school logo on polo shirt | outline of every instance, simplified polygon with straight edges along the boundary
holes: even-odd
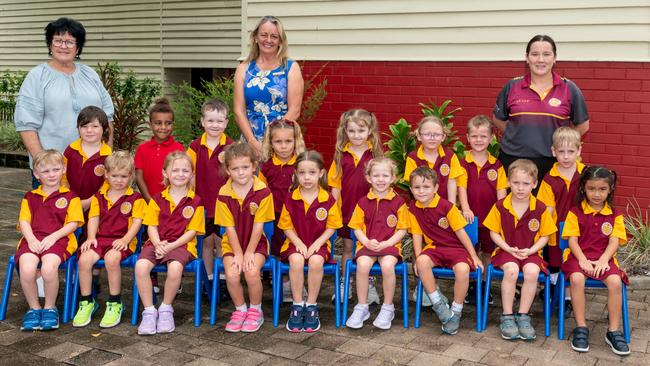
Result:
[[[530,231],[536,232],[538,231],[540,227],[540,223],[539,220],[535,219],[531,219],[528,223],[528,227]]]
[[[551,98],[548,103],[550,106],[554,107],[558,107],[562,104],[561,100],[560,100],[556,98]]]
[[[66,208],[68,204],[68,200],[66,198],[62,197],[58,199],[57,199],[55,203],[55,206],[60,209]]]
[[[449,222],[447,218],[446,217],[442,217],[438,220],[438,224],[441,228],[445,229],[449,228]]]
[[[252,201],[249,205],[249,210],[251,215],[255,215],[259,207],[257,203],[253,202]]]
[[[105,166],[102,164],[97,164],[93,170],[94,174],[99,177],[99,176],[103,176],[105,173]]]
[[[191,206],[187,206],[183,208],[182,212],[182,216],[187,219],[189,219],[193,216],[194,212],[194,208]]]
[[[487,172],[487,177],[490,181],[494,181],[497,180],[498,176],[498,174],[496,170],[494,169],[489,169]]]
[[[322,221],[326,219],[328,215],[328,213],[326,209],[322,207],[321,207],[317,209],[315,213],[316,218],[320,221]]]
[[[386,224],[387,222],[388,227],[392,228],[396,227],[398,220],[398,219],[394,214],[390,214],[386,219]]]
[[[612,224],[608,222],[604,222],[601,226],[601,231],[604,235],[609,236],[613,232],[613,228]]]
[[[224,161],[225,151],[221,151],[218,155],[217,158],[220,163],[223,163]]]
[[[446,176],[448,176],[450,172],[450,168],[449,165],[446,164],[442,164],[440,167],[440,171],[441,175]]]
[[[120,206],[120,212],[125,215],[129,214],[131,212],[132,206],[130,202],[123,202]]]

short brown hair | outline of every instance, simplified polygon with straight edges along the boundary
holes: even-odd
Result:
[[[467,126],[467,131],[468,135],[470,133],[470,129],[474,128],[477,129],[480,127],[487,127],[491,135],[492,133],[492,122],[488,116],[484,115],[476,115],[469,120]]]
[[[427,166],[420,166],[413,170],[413,171],[409,177],[409,181],[412,182],[414,178],[419,177],[425,180],[431,180],[434,185],[435,185],[439,183],[437,174],[434,170]]]
[[[217,99],[210,99],[206,101],[202,104],[201,111],[202,116],[204,116],[206,112],[211,111],[216,111],[224,113],[227,117],[229,113],[229,106],[224,101]]]
[[[47,163],[57,163],[65,166],[64,162],[64,158],[63,154],[58,151],[54,149],[46,149],[37,153],[33,158],[32,164],[34,171],[41,165]]]
[[[579,149],[581,146],[581,137],[579,132],[573,128],[564,126],[555,130],[552,136],[552,145],[554,148],[558,148],[565,144],[572,145]]]
[[[134,162],[133,158],[129,152],[121,150],[122,151],[114,151],[111,155],[106,158],[104,163],[105,169],[107,173],[112,171],[121,170],[128,170],[130,175],[133,176],[134,172]]]
[[[254,166],[256,166],[259,159],[256,152],[248,143],[243,141],[239,141],[229,145],[225,150],[224,155],[223,167],[227,170],[230,162],[236,158],[243,157],[249,157]]]
[[[511,177],[514,172],[518,170],[521,171],[530,176],[536,181],[538,180],[538,169],[536,165],[530,160],[526,159],[518,159],[511,163],[508,169],[508,177]]]

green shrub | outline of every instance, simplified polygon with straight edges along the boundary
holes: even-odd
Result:
[[[155,97],[161,94],[161,84],[159,80],[151,78],[138,79],[132,70],[124,73],[118,62],[109,62],[103,65],[98,63],[97,71],[103,84],[112,98],[115,110],[113,118],[113,145],[115,150],[121,150],[134,151],[140,141],[140,134],[147,130],[148,108]]]
[[[627,216],[624,217],[624,222],[629,238],[628,244],[619,248],[619,257],[622,267],[630,274],[638,274],[647,273],[650,268],[650,223],[648,209],[642,209],[636,200],[634,200],[628,203],[627,210]]]
[[[14,123],[6,121],[4,122],[0,122],[0,150],[5,151],[26,151],[24,145],[20,136],[16,130]]]
[[[15,100],[21,86],[26,76],[27,72],[16,72],[6,70],[0,77],[0,121],[13,121],[13,115],[15,107]]]

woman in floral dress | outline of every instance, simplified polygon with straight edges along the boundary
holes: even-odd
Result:
[[[304,84],[299,65],[287,56],[288,43],[282,24],[278,18],[271,16],[264,16],[250,34],[249,56],[238,66],[235,74],[234,91],[234,110],[235,118],[243,136],[258,153],[261,151],[261,140],[268,124],[276,119],[283,118],[295,120],[299,117],[304,89]]]

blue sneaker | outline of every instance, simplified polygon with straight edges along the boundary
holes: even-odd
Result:
[[[300,305],[292,305],[291,308],[290,318],[288,320],[286,324],[286,328],[288,331],[296,333],[304,330],[305,307]]]
[[[43,309],[42,312],[40,324],[40,327],[42,331],[57,329],[59,328],[59,315],[56,307],[51,309]]]
[[[23,318],[23,322],[20,330],[27,331],[32,331],[41,329],[41,321],[42,309],[29,309],[25,314]]]
[[[311,333],[319,330],[321,326],[318,314],[318,305],[311,305],[306,307],[304,318],[304,324],[303,328],[305,332]]]

